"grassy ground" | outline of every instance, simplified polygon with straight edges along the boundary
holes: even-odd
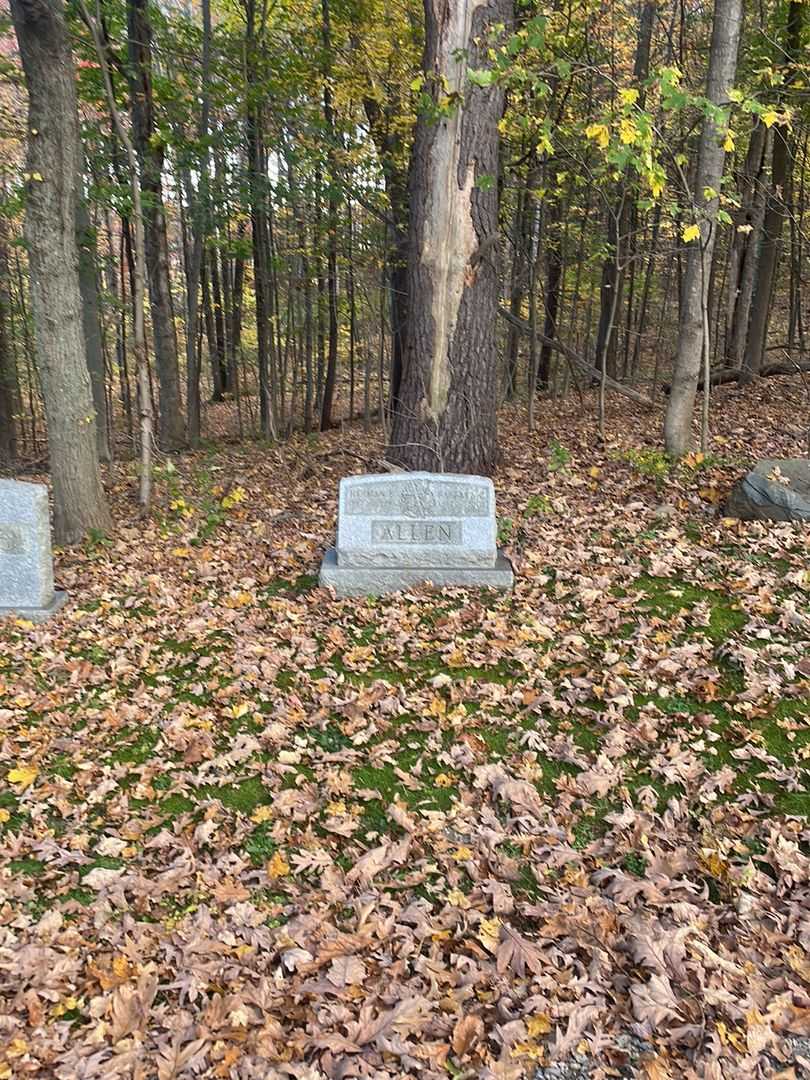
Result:
[[[670,468],[638,425],[604,449],[566,406],[549,416],[542,435],[527,439],[516,414],[503,417],[504,462],[496,481],[502,533],[519,574],[512,594],[419,591],[390,598],[338,601],[315,586],[319,555],[331,535],[343,444],[375,457],[375,439],[354,434],[286,448],[217,446],[163,468],[153,522],[137,520],[127,465],[112,476],[117,531],[57,558],[58,576],[72,596],[64,615],[44,626],[0,625],[0,706],[4,787],[0,788],[0,995],[5,999],[0,1077],[42,1077],[523,1076],[576,1052],[613,1075],[715,1077],[800,1075],[790,1039],[808,1033],[809,995],[810,566],[807,528],[730,522],[717,510],[724,491],[753,452],[792,452],[788,425],[765,389],[745,399],[730,394],[713,456]],[[742,445],[749,413],[773,418]],[[643,1050],[628,1055],[628,1032]]]

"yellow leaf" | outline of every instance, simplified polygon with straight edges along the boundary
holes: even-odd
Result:
[[[429,714],[438,717],[445,715],[447,706],[445,700],[437,696],[434,696],[429,704],[428,709]]]
[[[601,474],[601,468],[596,466],[592,466],[589,471],[589,475],[593,478],[598,478]]]
[[[118,955],[113,960],[112,965],[113,971],[117,977],[122,978],[128,977],[130,970],[129,962],[127,957],[123,955]]]
[[[529,1037],[533,1039],[540,1035],[548,1034],[551,1030],[552,1024],[549,1016],[545,1013],[539,1013],[529,1018],[526,1022]]]
[[[470,860],[473,856],[473,852],[469,847],[462,845],[453,853],[452,858],[458,862],[462,862]]]
[[[261,824],[271,819],[273,815],[271,806],[264,805],[256,808],[252,814],[251,819],[254,823]]]
[[[607,147],[609,142],[609,132],[607,126],[603,124],[592,124],[585,128],[586,137],[595,141],[603,149]]]
[[[277,850],[267,864],[266,869],[268,875],[271,879],[275,879],[286,876],[290,873],[290,866],[285,859],[281,852]]]
[[[639,93],[637,89],[631,89],[624,89],[620,91],[620,97],[622,104],[629,105],[635,104],[639,97]]]
[[[779,118],[779,114],[773,109],[769,109],[761,114],[761,121],[765,124],[766,128],[770,128]]]
[[[489,952],[494,953],[498,945],[500,938],[500,929],[502,924],[500,919],[496,916],[491,919],[482,919],[477,934],[478,939],[481,943]]]
[[[19,784],[24,789],[30,786],[34,781],[38,775],[38,768],[34,766],[19,766],[7,772],[7,778],[11,784]]]
[[[250,710],[250,704],[243,702],[232,706],[230,711],[234,719],[239,719],[245,716]]]
[[[639,133],[635,122],[631,119],[626,117],[621,119],[620,124],[620,139],[623,145],[631,145],[637,142]]]
[[[438,787],[445,788],[451,787],[453,785],[454,781],[452,777],[445,773],[440,773],[435,778],[435,783]]]
[[[4,823],[9,821],[11,816],[9,811],[4,808],[0,808],[0,823]]]
[[[735,148],[734,137],[732,132],[728,131],[726,134],[724,143],[723,148],[726,152],[733,152]]]
[[[191,556],[191,549],[188,547],[176,547],[172,549],[171,553],[174,557],[181,558],[187,558]]]
[[[694,240],[698,240],[700,237],[700,228],[696,223],[685,227],[682,233],[682,239],[684,243],[688,243]]]
[[[452,888],[447,894],[447,902],[453,906],[466,910],[470,908],[471,903],[468,897],[459,888]]]

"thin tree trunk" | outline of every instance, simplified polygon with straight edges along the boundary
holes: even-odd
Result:
[[[321,0],[322,20],[322,39],[325,61],[323,97],[323,110],[327,142],[327,192],[327,283],[328,305],[328,350],[319,429],[323,431],[332,427],[334,398],[337,376],[338,325],[337,294],[338,287],[337,266],[338,226],[338,166],[336,150],[336,135],[331,85],[331,29],[329,0]]]
[[[763,364],[779,259],[781,254],[783,225],[788,214],[787,197],[792,168],[792,148],[788,125],[781,124],[774,125],[771,165],[771,181],[767,196],[763,224],[763,236],[754,288],[746,346],[740,378],[741,383],[750,382],[758,373]],[[795,77],[797,65],[801,57],[801,39],[803,15],[803,0],[791,0],[788,11],[784,51],[786,72],[782,86],[789,86]]]
[[[8,300],[10,283],[7,274],[8,266],[5,248],[5,238],[0,231],[0,301],[0,464],[9,464],[17,457],[17,438],[15,417],[19,410],[16,367],[15,359],[12,348],[12,336],[9,330],[11,306]],[[0,230],[4,224],[0,221]]]
[[[751,301],[765,207],[765,186],[762,181],[765,157],[769,143],[768,130],[757,117],[749,139],[749,144],[739,182],[741,208],[737,224],[744,230],[736,229],[733,236],[728,275],[727,304],[727,323],[725,339],[726,364],[738,368],[742,366],[749,321]]]
[[[597,332],[596,353],[612,378],[617,375],[617,314],[621,306],[624,278],[624,270],[628,263],[627,254],[632,254],[633,200],[628,197],[627,188],[630,173],[626,170],[621,181],[613,206],[608,210],[607,235],[609,254],[603,265],[601,291],[600,319]],[[652,35],[657,5],[653,0],[645,0],[641,8],[634,66],[634,78],[639,87],[641,104],[644,99],[644,86],[649,70]],[[626,258],[620,260],[620,248]]]
[[[132,119],[132,139],[139,163],[141,189],[146,198],[142,200],[144,219],[144,237],[156,364],[159,388],[159,442],[165,450],[175,449],[183,444],[184,437],[176,343],[173,324],[167,236],[162,187],[163,143],[155,124],[152,81],[152,29],[149,11],[149,0],[127,0],[128,40],[130,71],[130,111]]]
[[[86,361],[90,378],[96,419],[97,448],[99,460],[108,464],[111,458],[106,390],[105,365],[102,343],[99,304],[95,232],[92,228],[83,195],[80,191],[77,200],[77,243],[79,254],[79,280],[82,305],[82,319],[85,344]]]
[[[690,444],[692,420],[698,380],[704,355],[705,312],[708,304],[708,291],[717,226],[718,197],[725,156],[723,145],[727,124],[727,119],[713,119],[707,116],[703,124],[698,159],[694,201],[700,236],[688,246],[686,271],[684,277],[678,349],[673,374],[673,382],[665,419],[665,440],[667,452],[677,457],[684,456]],[[712,105],[724,108],[735,76],[742,15],[742,0],[716,0],[707,79],[707,99]]]
[[[137,158],[133,143],[122,122],[115,99],[106,52],[99,29],[101,23],[100,0],[97,0],[96,19],[91,16],[83,0],[79,0],[84,19],[91,31],[103,77],[108,105],[114,126],[126,153],[129,171],[135,243],[133,289],[133,333],[138,393],[140,447],[140,467],[139,502],[144,513],[148,514],[151,507],[152,479],[152,445],[154,437],[153,412],[145,331],[145,311],[146,295],[145,272],[146,265],[145,224]]]

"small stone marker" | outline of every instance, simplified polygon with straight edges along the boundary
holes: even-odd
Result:
[[[495,490],[489,477],[418,472],[345,477],[340,484],[337,543],[324,554],[319,583],[333,587],[339,596],[381,594],[428,582],[440,586],[489,586],[508,589],[514,584],[511,563],[496,549]]]
[[[54,589],[48,499],[47,489],[44,485],[0,479],[0,616],[11,615],[37,622],[47,619],[65,603],[67,593]]]

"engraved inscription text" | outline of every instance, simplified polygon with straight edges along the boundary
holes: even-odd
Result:
[[[462,522],[448,521],[433,521],[403,520],[397,521],[373,520],[371,524],[371,537],[373,543],[407,544],[422,545],[431,544],[460,545],[462,541]]]
[[[345,513],[352,515],[390,514],[419,519],[438,517],[486,517],[491,513],[489,488],[483,484],[474,485],[442,480],[410,480],[397,478],[382,482],[351,485],[347,494]]]

